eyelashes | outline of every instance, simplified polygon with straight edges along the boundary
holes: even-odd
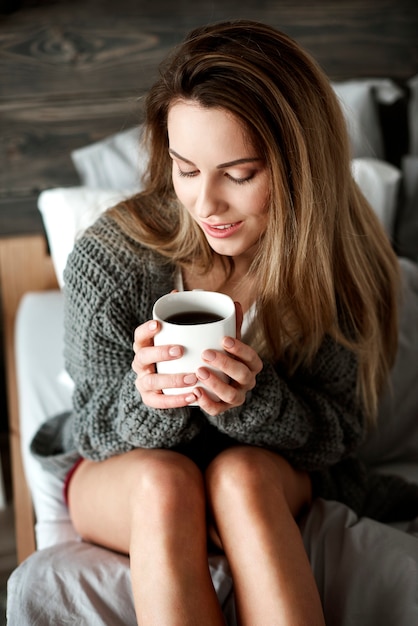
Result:
[[[198,173],[198,171],[183,172],[179,167],[178,170],[178,174],[180,177],[191,178],[195,177]]]
[[[236,178],[227,173],[224,174],[226,178],[235,184],[240,185],[250,182],[254,178],[255,174],[253,171],[249,176],[240,178]],[[183,178],[194,178],[199,174],[199,170],[188,171],[184,171],[178,168],[178,175]]]

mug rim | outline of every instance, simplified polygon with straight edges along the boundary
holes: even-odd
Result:
[[[153,309],[153,318],[170,325],[175,326],[179,326],[166,320],[166,317],[177,313],[190,312],[207,312],[221,315],[222,319],[217,321],[207,322],[212,325],[221,323],[226,319],[235,314],[235,305],[233,300],[226,294],[219,292],[198,289],[165,294],[158,299],[154,304]],[[210,301],[200,302],[195,300],[196,294],[201,294],[205,296],[209,294],[209,298],[213,298],[213,307]],[[171,303],[176,304],[175,309],[172,308],[161,311],[161,307],[169,307]],[[221,310],[220,304],[223,305]],[[200,326],[205,325],[203,322]]]

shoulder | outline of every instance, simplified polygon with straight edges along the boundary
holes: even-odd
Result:
[[[175,267],[159,254],[130,238],[108,215],[104,215],[78,239],[70,256],[64,274],[65,312],[67,332],[70,328],[79,334],[82,328],[90,334],[94,327],[101,333],[107,328],[114,333],[116,327],[133,329],[135,325],[152,317],[152,305],[159,297],[174,288]]]
[[[143,245],[129,236],[109,215],[104,214],[77,240],[71,253],[64,274],[65,285],[81,280],[84,284],[101,285],[101,289],[107,290],[113,289],[126,279],[131,283],[133,278],[143,282],[148,276],[151,283],[163,285],[172,278],[175,268],[169,261],[157,252]]]

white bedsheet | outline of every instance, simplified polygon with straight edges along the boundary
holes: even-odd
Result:
[[[71,388],[64,376],[63,343],[63,295],[60,290],[27,294],[22,301],[17,315],[15,341],[20,417],[22,454],[24,469],[33,500],[36,519],[36,546],[41,549],[60,542],[77,539],[77,535],[69,519],[68,510],[64,503],[62,495],[62,482],[43,469],[39,463],[29,452],[30,443],[39,426],[49,417],[69,409],[71,405]]]

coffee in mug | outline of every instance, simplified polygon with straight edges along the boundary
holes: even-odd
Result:
[[[173,324],[186,325],[204,324],[219,321],[223,319],[220,315],[213,313],[202,311],[187,311],[180,313],[176,313],[167,317],[165,321]]]

